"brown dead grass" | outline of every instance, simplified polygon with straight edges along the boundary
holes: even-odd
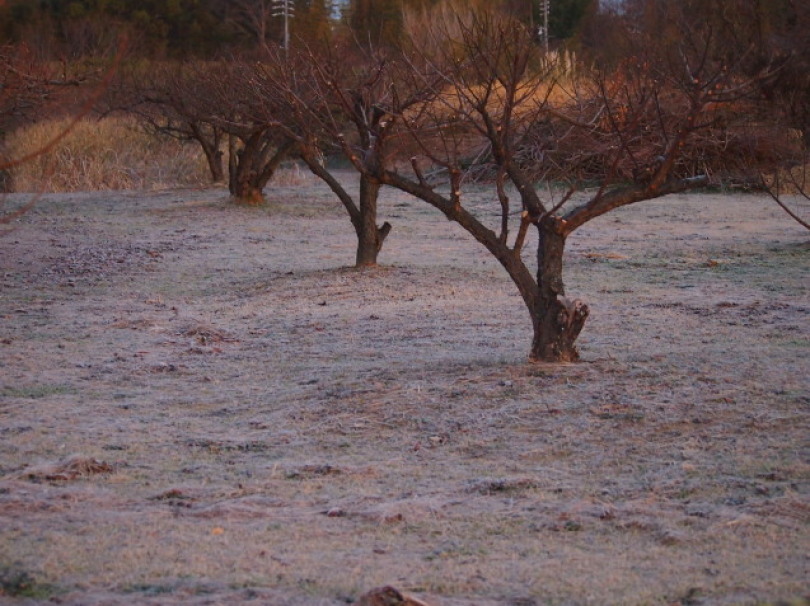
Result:
[[[123,190],[128,189],[151,190],[174,186],[200,186],[210,184],[210,176],[203,157],[197,146],[172,139],[155,137],[143,131],[134,120],[122,118],[87,119],[78,122],[68,135],[49,152],[13,169],[10,178],[13,190],[19,192],[68,192],[98,190]],[[5,150],[10,157],[24,157],[32,152],[43,148],[67,127],[72,120],[65,119],[42,122],[16,130],[7,138]]]
[[[0,239],[0,521],[0,590],[43,603],[54,597],[64,604],[341,604],[389,584],[433,605],[558,604],[801,604],[806,596],[810,454],[808,450],[808,292],[806,235],[764,197],[677,196],[605,216],[573,237],[566,263],[569,292],[590,302],[594,315],[581,338],[584,362],[574,365],[527,365],[528,323],[520,298],[490,257],[465,235],[413,200],[388,193],[381,213],[395,225],[377,270],[345,269],[353,257],[352,229],[327,190],[310,184],[269,189],[269,207],[252,209],[229,206],[225,190],[49,195]]]

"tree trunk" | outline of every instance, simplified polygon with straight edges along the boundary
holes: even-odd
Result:
[[[377,265],[377,257],[382,247],[384,241],[391,229],[391,225],[386,221],[379,229],[376,224],[378,195],[382,184],[377,180],[360,173],[360,187],[359,206],[339,182],[318,160],[312,149],[302,145],[299,149],[300,156],[306,163],[312,172],[326,183],[338,197],[348,213],[357,236],[356,261],[356,267],[371,266]]]
[[[235,137],[229,137],[229,190],[234,200],[238,203],[253,205],[259,205],[264,202],[262,186],[259,182],[259,176],[256,165],[259,159],[258,157],[261,151],[257,134],[253,134],[242,142],[241,148],[238,144]]]
[[[220,148],[221,144],[221,132],[213,126],[211,132],[207,133],[200,125],[194,122],[190,122],[189,125],[193,137],[201,146],[205,155],[211,177],[213,183],[221,183],[225,181],[225,175],[223,167],[223,153]]]
[[[356,255],[356,267],[373,266],[377,264],[377,258],[386,237],[391,229],[391,225],[386,221],[381,227],[377,227],[377,202],[381,185],[379,181],[365,175],[361,175],[359,205],[359,215],[355,224],[358,241]]]
[[[233,201],[239,204],[243,204],[253,206],[261,206],[265,201],[262,190],[258,189],[246,180],[238,180],[234,185],[231,192],[232,193]]]
[[[579,300],[572,300],[565,297],[562,275],[565,236],[555,231],[553,220],[545,220],[539,226],[537,284],[538,290],[532,315],[534,335],[530,357],[533,361],[556,362],[571,362],[579,359],[578,351],[574,344],[589,314],[588,306]]]
[[[223,183],[225,180],[225,176],[223,166],[223,151],[218,150],[210,155],[206,154],[206,158],[211,176],[212,183]]]
[[[236,152],[236,158],[235,163],[232,167],[229,182],[229,190],[234,200],[238,203],[252,205],[259,205],[263,204],[264,200],[263,192],[261,187],[257,185],[255,172],[251,168],[251,164],[245,156],[243,149]]]
[[[521,257],[519,248],[510,248],[499,235],[480,222],[459,204],[437,192],[422,180],[418,183],[403,177],[397,173],[387,171],[382,175],[386,183],[425,201],[444,213],[447,218],[457,223],[482,244],[499,261],[517,287],[528,310],[533,324],[533,337],[530,360],[541,362],[565,362],[578,360],[578,353],[574,345],[589,313],[588,307],[579,300],[571,301],[565,297],[562,276],[566,223],[557,217],[549,216],[542,220],[538,227],[539,237],[537,257],[539,265],[535,279]]]
[[[222,183],[225,181],[225,177],[223,167],[223,152],[218,150],[218,151],[211,153],[206,149],[204,149],[206,159],[211,177],[212,183]]]
[[[230,134],[228,136],[228,184],[230,193],[235,196],[235,184],[237,179],[238,159],[238,146],[237,139],[234,135]]]
[[[295,143],[289,139],[276,146],[274,140],[268,140],[266,132],[255,132],[244,141],[241,149],[237,149],[237,144],[233,138],[229,139],[229,190],[236,202],[248,204],[259,205],[264,203],[263,189]]]

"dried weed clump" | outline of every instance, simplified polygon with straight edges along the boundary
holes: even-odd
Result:
[[[158,138],[143,131],[134,120],[123,118],[87,119],[79,122],[66,137],[58,142],[50,152],[13,169],[10,178],[12,191],[25,192],[58,192],[136,189],[146,190],[163,188],[169,186],[198,186],[210,184],[210,180],[203,156],[195,146],[171,139]],[[4,152],[11,157],[23,157],[36,150],[46,148],[71,123],[67,118],[42,122],[14,131],[7,140]]]

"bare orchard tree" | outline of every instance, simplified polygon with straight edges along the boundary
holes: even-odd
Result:
[[[651,52],[660,62],[669,52],[668,65],[677,71],[686,56],[681,49],[687,48],[702,36],[709,44],[697,44],[705,49],[705,59],[691,53],[692,65],[702,65],[704,60],[723,68],[749,87],[738,88],[734,101],[712,105],[714,121],[688,144],[691,148],[684,156],[708,164],[707,171],[725,180],[725,184],[767,191],[791,217],[807,229],[810,218],[806,175],[810,156],[810,4],[781,0],[764,3],[745,0],[683,0],[677,4],[646,0],[626,0],[620,17],[608,7],[594,14],[594,28],[611,34],[592,50],[598,62],[616,61],[618,57],[644,57]],[[625,60],[623,69],[636,69],[633,61]],[[723,147],[707,145],[711,140],[723,142]]]
[[[658,53],[651,34],[644,53],[627,57],[623,68],[561,93],[554,66],[540,53],[529,32],[512,21],[483,13],[457,17],[459,36],[451,40],[440,28],[427,32],[433,42],[418,41],[414,44],[416,60],[410,58],[411,76],[427,84],[438,75],[441,79],[434,98],[401,114],[397,124],[407,132],[421,152],[413,158],[412,171],[355,162],[356,168],[431,204],[470,233],[500,262],[516,285],[530,314],[533,331],[530,359],[537,361],[572,361],[579,358],[575,342],[590,312],[587,304],[567,294],[563,283],[563,254],[568,237],[586,223],[620,207],[703,186],[711,182],[710,162],[735,130],[730,122],[739,114],[726,108],[745,99],[754,79],[768,77],[766,72],[744,80],[735,75],[734,65],[713,59],[710,35],[697,29],[682,29],[680,41]],[[465,191],[474,177],[487,179],[500,218],[495,226],[465,203]],[[523,255],[529,229],[537,232],[536,269],[533,273]],[[553,180],[566,186],[537,190],[537,180]],[[424,166],[442,169],[440,180],[427,178]],[[597,188],[583,190],[584,176],[598,177]],[[427,58],[418,49],[437,49]],[[425,63],[432,68],[428,76],[424,71]]]
[[[136,64],[119,77],[106,99],[104,112],[121,112],[136,116],[147,129],[157,134],[197,143],[203,151],[214,183],[227,180],[233,200],[240,203],[259,204],[264,200],[263,190],[281,163],[288,157],[293,144],[277,129],[253,114],[254,101],[244,83],[250,80],[260,62],[235,57],[208,61],[194,60],[171,62],[152,62]],[[227,174],[222,163],[227,153]]]
[[[147,131],[158,136],[169,137],[182,141],[198,143],[205,157],[213,183],[225,182],[223,159],[226,135],[223,129],[215,123],[207,105],[199,102],[209,94],[209,83],[221,69],[221,61],[198,61],[193,63],[182,61],[147,61],[136,63],[120,73],[105,95],[103,113],[120,113],[135,116]]]
[[[241,203],[259,204],[264,201],[263,190],[281,164],[289,157],[296,143],[274,124],[266,121],[262,115],[256,113],[255,98],[246,84],[254,77],[259,61],[235,58],[219,62],[215,77],[207,76],[202,79],[204,83],[193,100],[195,110],[212,129],[218,129],[227,135],[228,147],[228,178],[229,190],[234,200]]]
[[[228,0],[231,20],[242,30],[254,39],[258,49],[266,53],[270,48],[270,33],[273,22],[278,20],[273,17],[278,13],[277,0]]]
[[[579,301],[566,299],[562,279],[562,258],[565,240],[564,226],[557,211],[573,192],[566,192],[561,201],[540,199],[531,176],[519,162],[517,143],[531,125],[546,118],[550,92],[554,89],[553,66],[543,60],[528,31],[511,20],[482,12],[457,15],[454,25],[455,37],[440,26],[429,32],[429,39],[414,42],[415,55],[407,59],[417,79],[434,78],[424,71],[426,65],[442,76],[434,98],[419,109],[402,115],[401,124],[412,138],[418,151],[412,159],[412,175],[404,170],[384,170],[379,179],[428,202],[466,230],[498,260],[516,285],[530,313],[534,334],[531,357],[536,360],[570,361],[578,358],[574,343],[588,315],[588,307]],[[472,181],[483,178],[489,182],[500,216],[496,226],[465,205],[465,191]],[[533,227],[539,232],[536,276],[522,255],[529,231]],[[421,57],[418,49],[433,48],[433,56]],[[510,197],[510,185],[519,199],[517,209]],[[429,169],[441,178],[427,178],[425,170]]]
[[[301,46],[287,53],[277,52],[267,63],[257,64],[240,96],[254,100],[253,114],[274,125],[296,144],[296,155],[306,163],[310,170],[330,187],[346,209],[357,236],[356,267],[374,266],[392,225],[388,221],[378,226],[377,217],[378,198],[382,184],[377,175],[391,163],[392,155],[403,143],[394,139],[396,115],[434,92],[427,88],[405,92],[397,75],[400,64],[388,57],[386,51],[349,46],[316,48]],[[356,200],[324,162],[324,156],[342,153],[350,162],[362,164],[363,170],[359,171],[359,193]]]

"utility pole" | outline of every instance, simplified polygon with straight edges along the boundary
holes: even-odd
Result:
[[[293,0],[273,0],[273,7],[274,9],[273,16],[278,17],[280,16],[284,18],[284,36],[283,47],[286,53],[289,48],[289,21],[294,15],[294,7]]]
[[[551,0],[538,0],[542,19],[542,25],[540,29],[541,37],[546,55],[549,51],[549,13]]]

